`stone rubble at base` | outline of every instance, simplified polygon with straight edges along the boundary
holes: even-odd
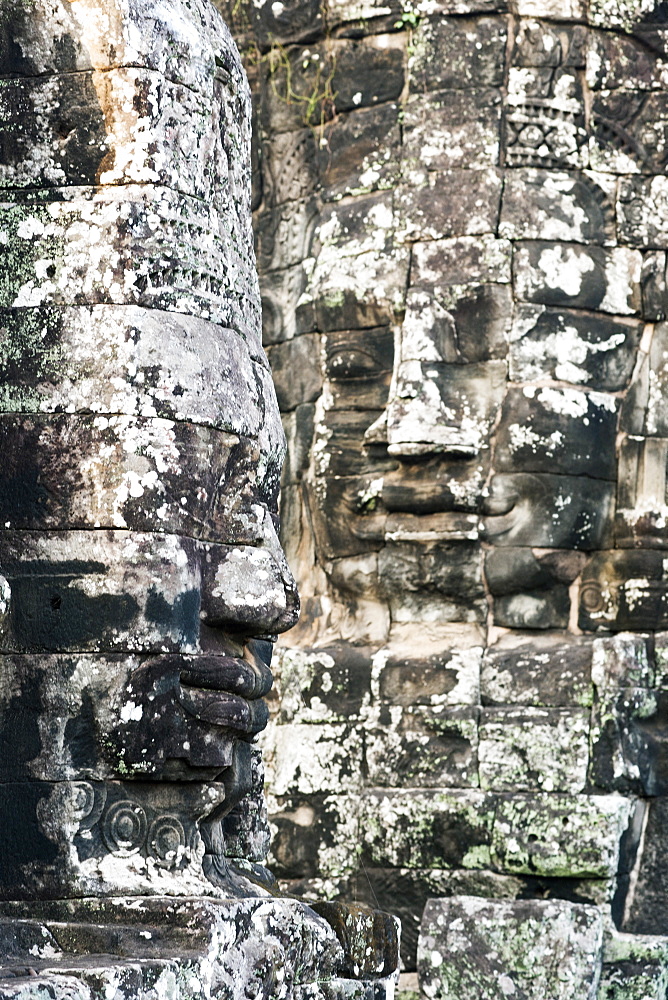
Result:
[[[393,1000],[396,977],[393,970],[385,970],[382,956],[367,956],[367,966],[357,980],[336,975],[346,964],[343,950],[330,926],[299,900],[266,898],[217,900],[158,897],[125,899],[118,897],[105,901],[93,899],[51,903],[4,904],[0,908],[0,949],[4,958],[0,974],[0,997],[65,1000],[72,998],[132,1000],[139,997],[149,1000],[207,1000],[212,997],[233,1000]]]

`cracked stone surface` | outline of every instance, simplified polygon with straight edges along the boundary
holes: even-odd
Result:
[[[0,0],[0,436],[4,458],[0,486],[0,840],[0,996],[73,1000],[218,998],[222,1000],[392,1000],[396,979],[399,927],[393,916],[363,904],[325,903],[322,913],[280,892],[265,866],[269,837],[258,734],[267,724],[273,641],[297,621],[300,600],[278,534],[277,502],[286,440],[261,335],[261,301],[252,231],[251,93],[231,33],[210,0]]]
[[[303,598],[302,622],[281,641],[266,746],[275,868],[284,884],[314,893],[398,902],[404,923],[403,960],[414,971],[420,920],[427,899],[478,896],[495,901],[510,923],[524,919],[509,901],[554,899],[571,921],[596,906],[609,942],[585,952],[600,970],[584,984],[534,990],[518,979],[516,996],[589,995],[617,1000],[661,995],[666,960],[644,950],[643,935],[667,935],[664,849],[657,838],[664,806],[666,571],[666,297],[668,42],[663,5],[651,0],[479,0],[219,2],[240,45],[253,89],[257,134],[252,193],[266,343],[289,447],[281,490],[282,537]],[[610,922],[631,940],[622,958],[609,959]],[[503,993],[494,977],[461,996]]]

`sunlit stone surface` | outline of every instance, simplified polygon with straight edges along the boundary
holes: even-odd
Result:
[[[223,5],[246,57],[256,98],[258,134],[254,197],[264,328],[289,447],[282,489],[283,537],[305,606],[300,626],[282,642],[280,696],[267,737],[276,868],[293,888],[397,904],[404,919],[404,961],[414,970],[419,921],[428,898],[491,897],[483,919],[516,927],[516,958],[504,951],[505,969],[440,975],[441,959],[420,969],[428,996],[596,997],[663,997],[668,935],[668,860],[661,830],[665,808],[665,631],[668,627],[666,345],[668,46],[665,4],[614,0],[425,0],[416,3],[290,0]],[[584,953],[595,974],[583,977],[575,944],[563,981],[530,970],[567,963],[561,933],[533,935],[532,912],[511,901],[557,899],[566,929],[599,906]],[[446,925],[469,903],[442,903],[442,968],[455,960]],[[497,941],[480,927],[479,957]],[[283,750],[298,738],[303,752],[288,759]]]

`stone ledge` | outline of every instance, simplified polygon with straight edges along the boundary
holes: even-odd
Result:
[[[34,1000],[48,996],[55,1000],[130,1000],[139,995],[152,1000],[204,1000],[214,994],[220,1000],[238,1000],[244,996],[264,1000],[391,1000],[396,976],[384,969],[378,979],[365,968],[362,980],[340,977],[347,963],[333,928],[307,905],[298,900],[262,898],[218,900],[195,898],[154,897],[131,899],[54,901],[50,903],[3,903],[0,915],[0,949],[4,957],[0,966],[0,1000]]]

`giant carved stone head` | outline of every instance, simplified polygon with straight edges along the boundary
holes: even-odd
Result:
[[[283,494],[283,518],[306,612],[284,655],[282,710],[273,734],[276,853],[287,879],[357,878],[356,850],[386,898],[407,899],[406,942],[429,895],[572,892],[562,879],[580,879],[581,900],[615,899],[615,916],[627,927],[667,931],[664,826],[668,787],[664,661],[667,597],[668,326],[666,320],[668,45],[665,5],[655,0],[514,0],[419,2],[406,8],[331,2],[326,27],[318,25],[310,3],[253,4],[258,45],[276,33],[289,52],[292,92],[307,93],[325,62],[337,114],[310,131],[280,96],[286,86],[268,58],[256,70],[265,141],[258,229],[267,339],[291,447]],[[586,838],[601,823],[594,840],[606,886],[596,898]],[[290,729],[310,742],[297,767],[285,761]],[[305,862],[299,850],[309,815],[312,850]],[[570,823],[581,808],[588,818],[576,835]],[[604,805],[622,819],[599,818]],[[359,772],[367,788],[360,804]]]
[[[276,500],[284,442],[272,385],[259,337],[259,300],[250,226],[249,93],[234,45],[219,15],[206,0],[107,0],[3,0],[0,4],[0,440],[0,570],[3,574],[0,688],[2,857],[0,895],[9,898],[127,893],[203,893],[226,881],[222,822],[253,783],[251,740],[265,725],[271,639],[296,621],[297,595],[276,534]]]

